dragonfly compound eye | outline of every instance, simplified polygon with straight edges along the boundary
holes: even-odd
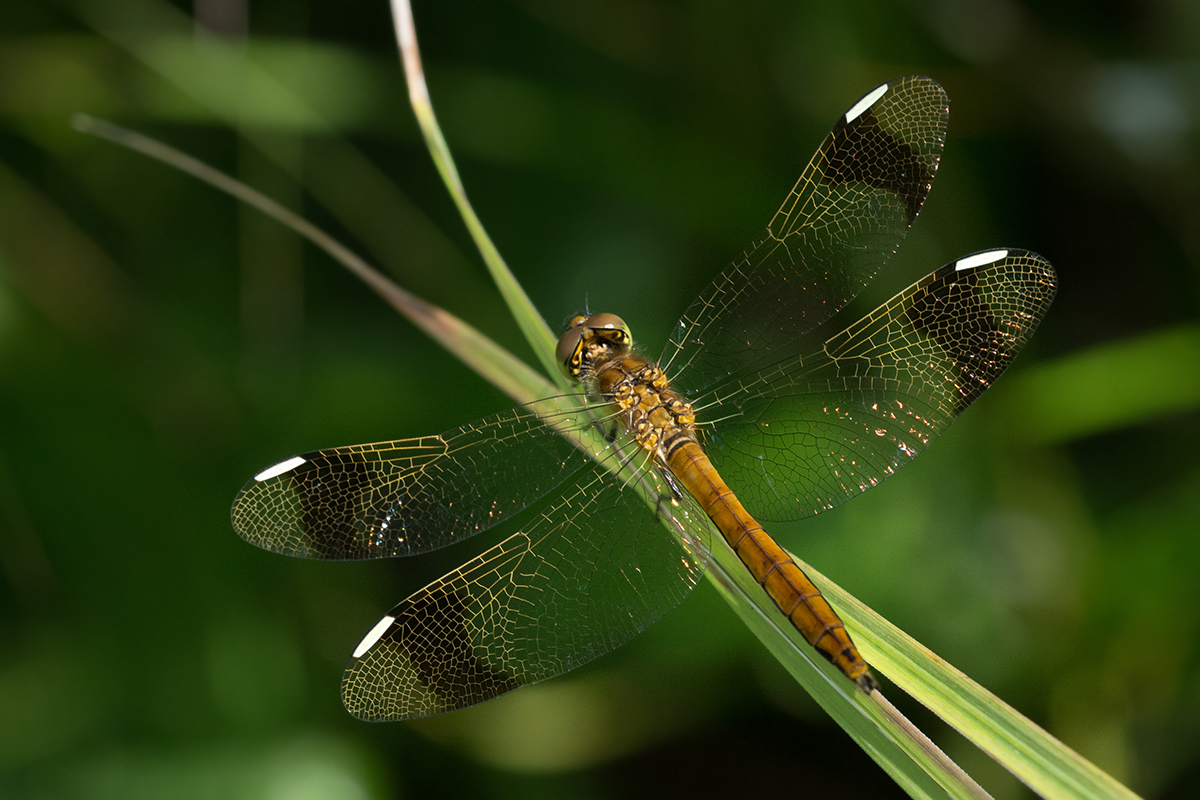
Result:
[[[560,339],[556,351],[555,360],[565,371],[568,376],[577,379],[582,365],[582,344],[584,332],[584,326],[589,317],[577,316],[572,318]]]
[[[600,313],[590,316],[583,325],[595,335],[598,335],[615,344],[627,344],[631,342],[631,333],[625,322],[615,314],[607,313]]]

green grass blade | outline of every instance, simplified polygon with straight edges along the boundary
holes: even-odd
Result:
[[[709,576],[735,612],[793,677],[855,741],[874,760],[912,797],[975,798],[988,796],[977,784],[896,711],[878,692],[868,695],[860,690],[820,657],[778,610],[729,548],[717,535]],[[807,572],[811,569],[797,559],[797,563]],[[833,603],[840,614],[841,605]]]
[[[866,660],[879,672],[947,722],[1041,796],[1049,798],[1135,798],[1135,794],[849,594],[814,569],[796,560],[837,610]]]
[[[422,67],[411,8],[407,0],[391,0],[397,39],[408,83],[410,100],[419,125],[436,166],[504,299],[523,333],[546,370],[565,390],[567,383],[553,357],[558,337],[549,328],[507,266],[476,215],[469,201],[433,110]]]
[[[304,219],[240,182],[171,147],[110,123],[79,114],[72,122],[81,131],[109,140],[175,167],[254,207],[292,229],[342,264],[400,312],[469,367],[518,403],[526,403],[556,394],[556,387],[522,361],[463,320],[407,291],[373,268],[356,254]]]

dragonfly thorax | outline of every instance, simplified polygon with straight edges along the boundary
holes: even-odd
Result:
[[[631,433],[640,447],[665,464],[673,448],[686,441],[695,442],[695,415],[691,404],[669,386],[666,376],[662,369],[636,356],[628,355],[612,359],[598,366],[595,375],[595,391],[616,406],[618,422]]]

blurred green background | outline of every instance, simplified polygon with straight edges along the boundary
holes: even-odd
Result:
[[[832,792],[851,797],[898,796],[899,790],[794,685],[707,586],[631,644],[566,677],[463,712],[412,724],[361,724],[342,710],[337,685],[348,652],[383,611],[466,556],[456,552],[406,563],[312,564],[257,551],[234,536],[227,513],[238,487],[264,465],[311,448],[433,433],[504,408],[509,401],[438,349],[332,262],[280,227],[172,169],[71,130],[69,116],[81,111],[139,129],[234,174],[339,236],[410,288],[532,360],[472,249],[412,122],[385,0],[59,0],[0,4],[0,797],[640,797]],[[831,3],[440,0],[414,8],[431,91],[471,200],[501,251],[552,326],[584,306],[621,313],[653,353],[684,306],[763,226],[837,116],[878,81],[917,71],[941,80],[953,101],[941,175],[908,241],[869,295],[876,302],[955,256],[996,245],[1033,248],[1055,263],[1062,285],[1049,317],[1007,376],[913,467],[852,503],[776,534],[822,571],[1145,797],[1200,795],[1200,275],[1200,5],[1188,0],[1031,5],[1002,0]],[[997,797],[1021,797],[1026,790],[958,736],[893,690],[893,699]]]

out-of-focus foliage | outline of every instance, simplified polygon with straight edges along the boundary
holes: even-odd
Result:
[[[506,400],[430,344],[346,274],[285,231],[175,172],[70,130],[69,115],[83,111],[153,134],[262,188],[364,251],[403,284],[529,356],[472,251],[411,121],[385,2],[203,1],[184,9],[153,0],[0,3],[0,736],[0,796],[246,797],[301,790],[316,796],[616,796],[821,791],[850,779],[849,796],[894,796],[896,787],[788,681],[707,587],[629,646],[567,677],[461,713],[408,725],[362,725],[343,712],[336,691],[343,659],[380,612],[463,558],[453,551],[410,563],[320,564],[285,559],[249,548],[229,530],[231,496],[262,465],[314,447],[432,433],[504,407]],[[1010,373],[913,467],[841,509],[778,532],[785,544],[1114,776],[1150,798],[1200,793],[1200,424],[1200,11],[1187,1],[1040,10],[1001,0],[936,4],[686,3],[443,0],[414,7],[434,103],[478,214],[551,325],[587,305],[621,313],[652,353],[693,294],[762,227],[837,114],[879,80],[917,71],[941,80],[953,101],[946,157],[928,204],[898,256],[858,312],[950,258],[988,246],[1026,246],[1051,258],[1062,282],[1052,313]],[[905,709],[998,797],[1020,796],[1022,788],[917,708]]]

